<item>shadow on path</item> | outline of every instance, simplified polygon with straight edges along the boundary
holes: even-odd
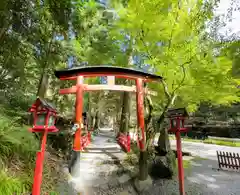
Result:
[[[112,148],[108,147],[110,148],[105,149],[107,148],[90,148],[86,149],[84,153],[99,154],[104,154],[110,157],[111,159],[114,163],[115,164],[120,164],[120,160],[118,156],[114,155],[114,154],[118,153],[122,154],[121,148],[120,150],[118,147],[110,147]]]
[[[222,194],[226,195],[235,194],[240,194],[240,173],[229,171],[227,171],[217,170],[218,167],[217,160],[197,160],[191,162],[192,167],[189,169],[191,169],[188,175],[186,175],[186,184],[189,183],[195,183],[203,185],[206,187],[206,192],[207,194],[207,189],[212,190],[216,192],[216,194]]]

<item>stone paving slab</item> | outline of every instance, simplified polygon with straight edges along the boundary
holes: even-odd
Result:
[[[114,132],[103,131],[98,134],[100,135],[95,136],[93,142],[80,154],[80,158],[75,163],[74,173],[70,176],[68,180],[69,186],[79,193],[83,193],[92,188],[106,188],[113,187],[118,184],[126,182],[130,180],[130,176],[123,174],[125,170],[121,165],[121,162],[126,158],[126,153],[122,151],[121,147],[117,143],[115,140]]]

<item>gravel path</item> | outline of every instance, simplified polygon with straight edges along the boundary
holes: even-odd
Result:
[[[76,163],[77,167],[74,176],[69,178],[68,181],[60,185],[60,194],[75,195],[80,192],[85,195],[136,195],[138,194],[133,187],[132,181],[129,175],[121,165],[126,154],[121,149],[118,144],[114,141],[114,133],[109,130],[111,129],[102,129],[100,135],[96,136],[94,142],[88,146],[86,150],[81,155],[80,160]],[[240,174],[238,173],[222,171],[218,171],[212,168],[217,168],[216,154],[216,150],[237,152],[240,153],[240,148],[236,148],[216,145],[199,143],[183,142],[183,151],[189,152],[194,156],[199,156],[206,159],[196,159],[190,162],[192,165],[190,169],[186,170],[185,179],[185,185],[186,195],[240,195]],[[153,181],[153,187],[140,195],[179,195],[177,178],[174,180],[168,180],[162,179]],[[176,147],[175,141],[171,140],[172,149]]]
[[[182,141],[182,150],[190,153],[195,156],[199,156],[203,158],[211,159],[212,160],[216,160],[216,153],[217,149],[219,151],[231,152],[238,153],[240,154],[240,147],[221,146],[220,145],[208,144],[194,142],[190,142]],[[172,148],[176,149],[176,141],[174,140],[170,140]]]
[[[216,168],[215,170],[217,162],[213,160],[197,160],[195,163],[193,160],[191,171],[187,178],[186,177],[187,182],[195,183],[199,184],[204,187],[201,189],[206,192],[211,190],[215,192],[212,194],[220,195],[239,195],[240,193],[240,173],[233,172],[229,171],[218,171]]]
[[[216,150],[220,151],[240,153],[240,148],[236,147],[222,146],[212,144],[208,144],[191,142],[187,142],[183,141],[182,146],[182,150],[186,152],[190,152],[194,156],[198,156],[204,158],[204,159],[191,162],[192,166],[189,174],[186,178],[186,185],[191,184],[196,184],[201,186],[201,191],[205,194],[228,195],[240,195],[240,172],[224,171],[217,171],[218,166],[217,161]],[[171,140],[171,144],[172,148],[176,148],[176,144],[175,140]]]
[[[114,133],[108,129],[101,129],[100,133],[95,137],[93,142],[81,153],[80,157],[75,161],[75,165],[73,169],[72,176],[69,175],[68,181],[64,183],[60,184],[59,190],[61,194],[76,195],[74,194],[81,193],[91,195],[98,194],[96,195],[106,194],[113,195],[121,191],[125,192],[126,184],[131,178],[126,172],[126,167],[122,166],[122,163],[126,155],[126,153],[122,151],[121,147],[116,143]],[[134,188],[130,189],[132,195],[134,192]],[[65,172],[68,172],[67,168],[65,168]]]

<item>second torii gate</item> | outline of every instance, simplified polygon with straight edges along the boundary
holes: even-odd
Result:
[[[146,141],[144,129],[144,93],[146,93],[143,86],[144,82],[155,81],[161,81],[162,77],[154,74],[152,74],[138,70],[120,67],[112,66],[103,66],[95,66],[79,67],[68,69],[55,71],[55,76],[61,80],[76,80],[76,85],[69,88],[64,89],[60,89],[60,94],[76,94],[76,99],[75,110],[76,114],[75,122],[77,130],[76,129],[73,148],[74,151],[78,151],[80,152],[83,148],[81,142],[81,129],[83,126],[82,122],[83,102],[83,95],[85,91],[93,91],[106,90],[136,92],[137,110],[138,128],[140,132],[140,138],[138,139],[138,143],[140,150],[140,159],[142,158],[146,149],[145,146]],[[113,76],[117,78],[121,78],[130,79],[135,81],[135,85],[131,86],[117,85],[113,82],[107,84],[100,84],[92,85],[84,84],[84,77],[98,77],[100,76]],[[144,176],[140,176],[139,180],[145,180]],[[141,164],[140,167],[141,170]]]

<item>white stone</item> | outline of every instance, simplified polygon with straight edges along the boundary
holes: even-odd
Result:
[[[135,179],[134,184],[138,192],[141,192],[147,190],[152,186],[153,186],[153,184],[152,179],[149,175],[147,179],[142,181],[137,178]]]
[[[127,174],[123,174],[122,176],[118,178],[119,183],[123,184],[124,183],[125,183],[131,179],[131,177]]]
[[[116,195],[128,195],[130,194],[126,191],[122,191],[124,192],[120,192]]]

